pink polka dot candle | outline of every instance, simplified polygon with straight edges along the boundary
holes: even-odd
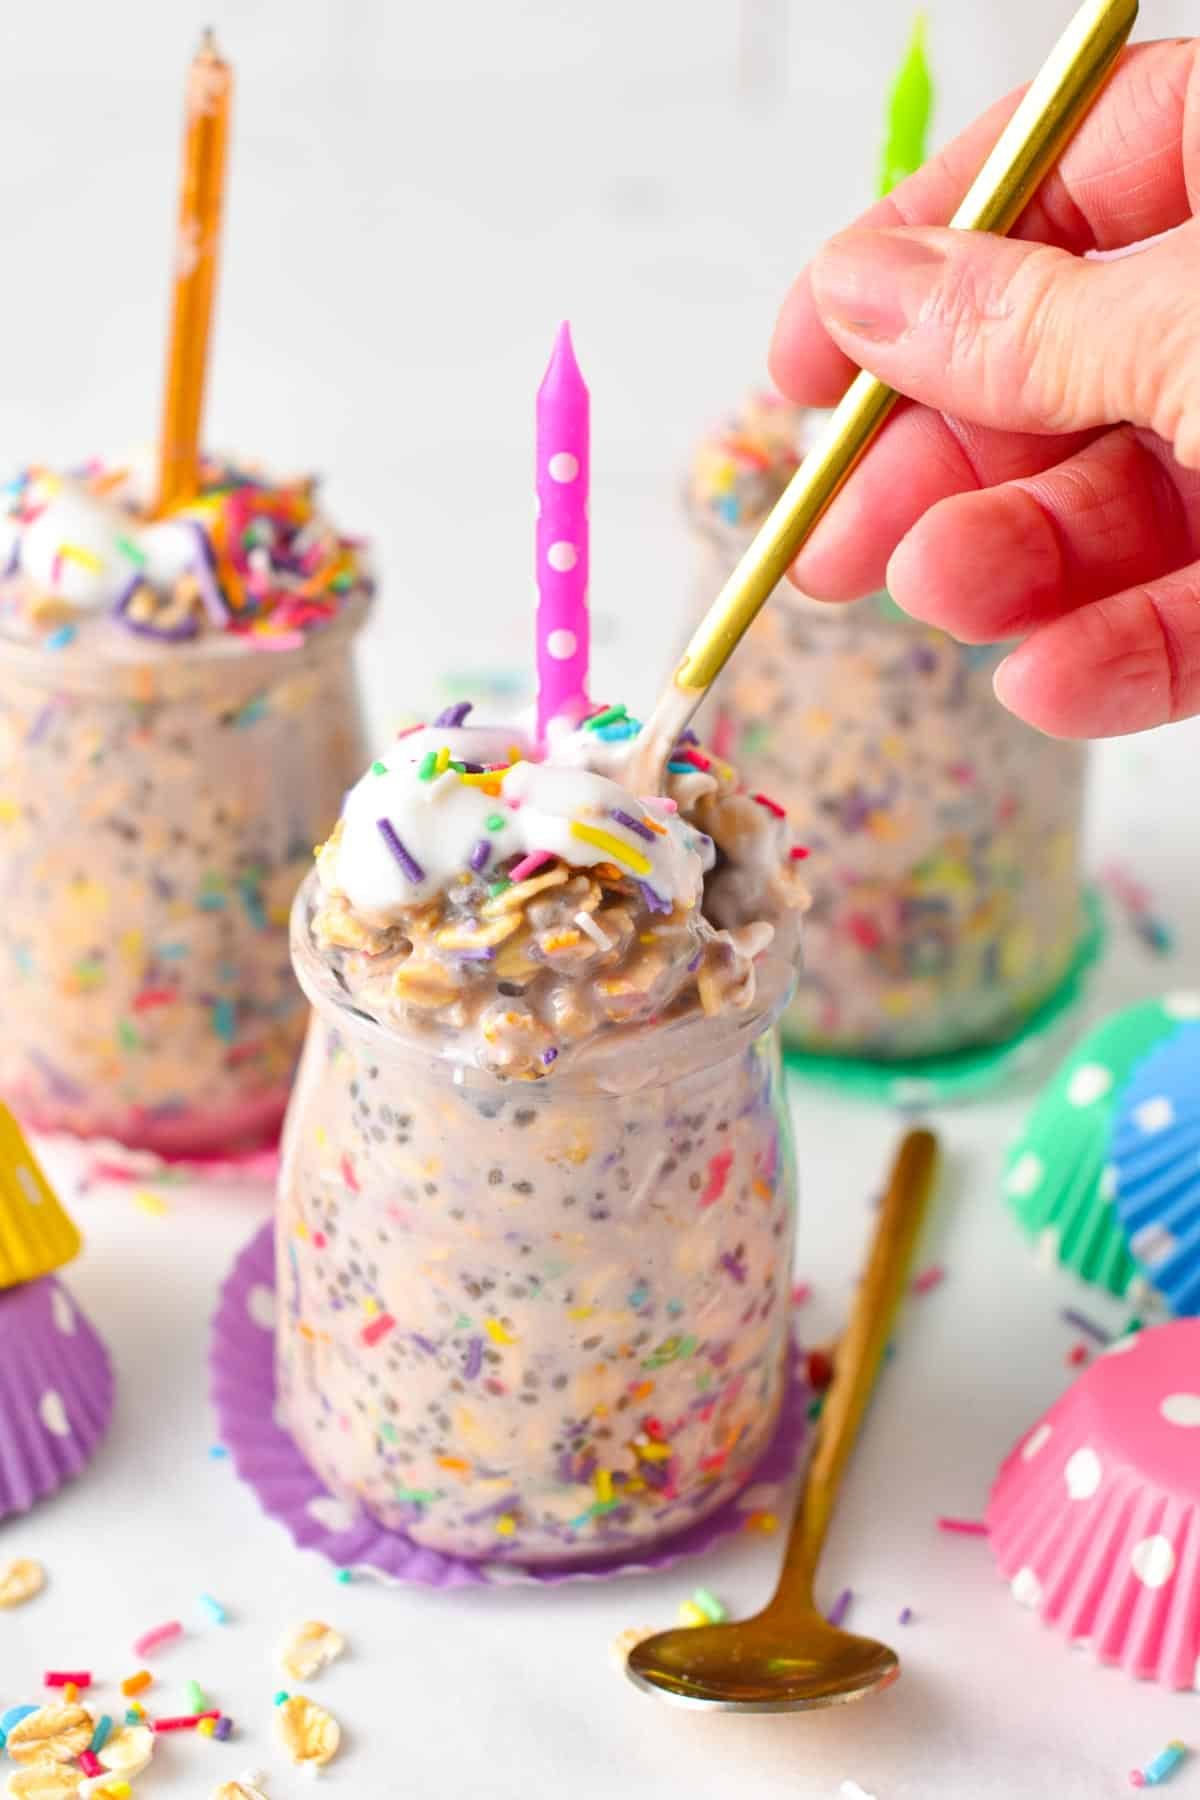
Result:
[[[1200,1686],[1200,1320],[1186,1319],[1142,1331],[1113,1343],[1015,1447],[1000,1470],[987,1511],[991,1547],[1015,1597],[1076,1643],[1088,1646],[1099,1661],[1177,1690]]]
[[[562,323],[537,398],[537,482],[538,512],[536,538],[538,606],[537,619],[538,737],[543,740],[551,722],[562,717],[576,723],[588,709],[586,687],[589,651],[588,581],[589,567],[588,511],[590,416],[589,394],[576,361],[568,324]]]

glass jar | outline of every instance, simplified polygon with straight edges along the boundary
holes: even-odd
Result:
[[[34,1128],[108,1137],[167,1156],[236,1151],[269,1141],[279,1127],[308,1012],[291,976],[287,945],[288,909],[318,841],[336,819],[344,792],[361,768],[363,748],[351,642],[368,606],[364,595],[296,648],[258,652],[216,634],[181,646],[132,639],[130,651],[84,659],[26,643],[0,639],[0,1028],[0,1092]]]
[[[761,1003],[751,1016],[698,1017],[601,1040],[583,1070],[531,1083],[503,1080],[404,1038],[354,1009],[310,941],[311,881],[294,905],[292,947],[297,976],[316,1009],[286,1123],[276,1230],[280,1296],[277,1353],[279,1415],[328,1487],[424,1545],[463,1556],[533,1563],[571,1561],[635,1549],[681,1530],[721,1505],[746,1482],[773,1434],[786,1377],[794,1221],[794,1176],[775,1024],[792,976],[782,961],[762,963]]]
[[[810,857],[803,868],[814,902],[806,917],[804,969],[782,1027],[788,1041],[803,1050],[897,1061],[957,1051],[1010,1038],[1063,981],[1079,950],[1086,924],[1080,859],[1086,765],[1083,746],[1039,735],[1000,706],[991,686],[1000,646],[967,647],[907,617],[885,594],[848,606],[820,604],[784,584],[775,592],[715,689],[703,726],[715,750],[737,763],[746,781],[784,805]],[[730,528],[708,518],[697,522],[697,618],[711,602],[752,536],[752,527]]]

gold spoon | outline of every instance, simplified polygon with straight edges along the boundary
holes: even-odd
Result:
[[[866,372],[858,374],[693,635],[679,665],[634,744],[621,779],[635,794],[657,794],[672,749],[738,643],[796,558],[806,539],[861,459],[900,397],[893,389]],[[1084,0],[1000,136],[950,222],[955,228],[1004,234],[1011,229],[1101,91],[1138,16],[1138,0]]]
[[[889,1646],[831,1626],[815,1608],[813,1578],[842,1477],[873,1387],[904,1287],[932,1187],[938,1156],[937,1139],[926,1129],[905,1136],[895,1159],[875,1230],[870,1259],[837,1353],[835,1371],[818,1424],[816,1445],[792,1524],[776,1593],[763,1611],[746,1621],[666,1630],[638,1644],[629,1655],[625,1670],[636,1686],[682,1704],[728,1711],[777,1712],[814,1709],[858,1699],[887,1687],[900,1676],[899,1658]]]

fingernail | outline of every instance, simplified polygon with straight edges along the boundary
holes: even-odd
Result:
[[[998,701],[1011,710],[1005,694],[1005,689],[1007,685],[1007,677],[1006,672],[1012,660],[1011,653],[1001,659],[994,669],[992,679],[993,691]]]
[[[855,229],[833,238],[819,254],[812,268],[812,285],[818,308],[827,322],[859,337],[874,341],[893,340],[918,319],[945,259],[941,250],[905,232]]]

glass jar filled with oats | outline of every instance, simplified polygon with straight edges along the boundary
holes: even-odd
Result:
[[[458,718],[400,740],[357,785],[293,912],[292,957],[315,1014],[285,1132],[276,1223],[282,1301],[276,1350],[281,1416],[325,1484],[423,1545],[471,1557],[549,1563],[621,1553],[669,1536],[716,1509],[747,1481],[774,1431],[786,1377],[795,1187],[775,1025],[791,985],[800,894],[784,826],[725,771],[676,770],[663,797],[637,798],[603,773],[605,741],[582,730],[543,761],[508,759],[515,734],[468,728]]]
[[[114,1139],[166,1155],[228,1154],[264,1143],[278,1132],[307,1017],[286,953],[288,911],[317,839],[327,831],[363,756],[352,644],[369,606],[370,581],[358,547],[337,535],[318,510],[311,483],[270,484],[228,465],[207,465],[198,499],[164,519],[146,522],[144,471],[92,463],[66,476],[29,469],[8,486],[0,536],[0,873],[6,904],[0,913],[0,1093],[35,1127]]]
[[[714,746],[783,805],[810,856],[803,868],[814,899],[806,921],[804,967],[783,1024],[787,1040],[804,1050],[901,1061],[997,1042],[1014,1035],[1063,980],[1075,960],[1086,926],[1080,858],[1086,764],[1082,746],[1043,737],[1004,710],[991,689],[1000,646],[965,646],[903,614],[885,594],[845,607],[811,601],[785,582],[759,617],[714,692],[705,720]],[[772,396],[759,396],[697,450],[686,499],[696,547],[695,612],[701,616],[800,462],[812,417]]]

